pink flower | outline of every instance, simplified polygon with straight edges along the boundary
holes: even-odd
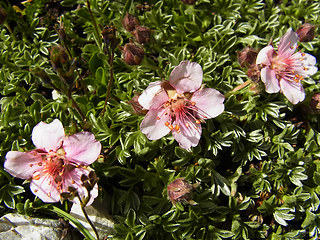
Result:
[[[11,151],[7,153],[4,165],[5,170],[15,177],[26,179],[31,179],[30,190],[44,202],[58,202],[60,199],[60,193],[64,192],[68,192],[68,187],[71,186],[77,189],[81,198],[88,196],[87,190],[82,185],[80,178],[84,173],[88,177],[90,170],[86,166],[94,162],[99,156],[101,149],[101,144],[97,141],[92,133],[88,132],[80,132],[68,137],[66,136],[61,122],[57,118],[49,124],[41,122],[34,127],[32,134],[32,141],[37,148],[29,152],[25,152]],[[88,205],[92,203],[94,199],[98,194],[98,188],[96,184],[91,193],[91,197]],[[77,197],[73,200],[78,203]]]
[[[280,40],[277,53],[271,45],[261,49],[257,57],[256,64],[261,65],[261,81],[265,84],[266,92],[271,93],[282,92],[288,99],[288,100],[294,104],[304,100],[305,94],[301,81],[306,77],[313,75],[317,72],[317,67],[315,67],[316,61],[315,57],[309,54],[300,52],[294,53],[297,47],[297,40],[298,42],[297,34],[290,28]]]
[[[188,149],[197,145],[200,139],[202,130],[200,122],[204,119],[213,118],[224,112],[224,95],[212,88],[203,89],[201,88],[203,73],[200,65],[196,63],[191,63],[188,61],[183,61],[171,72],[169,81],[158,81],[150,83],[148,87],[140,96],[138,100],[141,106],[149,110],[140,126],[142,133],[146,134],[147,138],[151,140],[159,139],[167,134],[171,132],[176,140],[182,148]]]

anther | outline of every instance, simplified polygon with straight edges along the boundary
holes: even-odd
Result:
[[[62,176],[63,174],[62,170],[60,173],[59,171],[59,176]]]
[[[170,125],[168,126],[170,130],[173,130],[173,127],[174,126]]]
[[[171,123],[167,122],[164,124],[168,127],[170,124]]]
[[[34,165],[32,164],[28,165],[31,167]]]
[[[160,117],[156,117],[157,120],[160,120]]]
[[[198,120],[194,121],[198,124],[202,123]]]
[[[298,60],[303,61],[305,59],[302,57]]]
[[[194,107],[196,104],[196,102],[191,102],[191,103]]]
[[[40,175],[37,175],[32,178],[35,180],[39,180],[40,179]]]
[[[294,47],[292,46],[290,46],[290,49],[294,49]]]
[[[51,192],[50,192],[46,195],[49,197],[51,197]]]
[[[38,192],[38,189],[35,189],[34,191],[35,193]]]
[[[184,125],[188,128],[190,126],[189,123],[187,123]]]
[[[32,155],[36,156],[37,154],[37,152],[33,152],[35,153]]]
[[[305,53],[301,53],[302,57],[303,56],[307,55]]]
[[[70,182],[73,184],[75,184],[75,181],[73,180]]]
[[[38,166],[42,166],[42,162],[40,162],[39,161]]]
[[[179,125],[176,125],[175,128],[176,131],[179,131],[180,127]]]

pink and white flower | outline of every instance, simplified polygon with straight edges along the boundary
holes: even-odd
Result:
[[[282,92],[288,99],[288,100],[294,104],[304,100],[305,94],[301,81],[306,77],[313,75],[317,72],[317,67],[315,67],[316,62],[316,58],[309,54],[301,52],[296,52],[298,38],[296,33],[290,28],[280,40],[277,53],[271,45],[261,49],[257,57],[256,64],[261,65],[261,81],[265,84],[266,92],[271,93]]]
[[[99,156],[101,149],[101,144],[97,141],[92,133],[88,132],[80,132],[70,136],[66,136],[61,122],[57,118],[49,124],[41,122],[35,126],[32,132],[32,140],[37,149],[27,152],[11,151],[7,153],[4,165],[5,170],[15,177],[23,179],[30,179],[30,190],[44,202],[59,202],[61,192],[68,192],[68,186],[76,188],[81,198],[88,196],[87,190],[83,187],[80,179],[83,174],[88,177],[90,170],[87,166],[95,161]],[[90,193],[91,197],[87,205],[91,204],[98,193],[97,183]],[[78,203],[77,197],[73,201]]]
[[[138,100],[144,108],[149,110],[140,126],[142,133],[146,134],[147,138],[151,140],[159,139],[167,134],[171,132],[176,140],[182,148],[188,149],[197,145],[200,139],[202,130],[201,125],[202,120],[216,117],[224,111],[224,95],[214,89],[210,88],[205,89],[201,88],[203,73],[201,66],[198,63],[186,61],[182,61],[179,65],[174,68],[170,75],[169,81],[158,81],[150,83],[147,89],[143,91]]]

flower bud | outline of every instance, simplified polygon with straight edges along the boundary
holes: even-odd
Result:
[[[62,46],[58,45],[59,46],[53,46],[51,47],[49,53],[50,51],[50,57],[52,65],[54,69],[59,69],[63,67],[66,63],[69,58],[65,50]]]
[[[139,27],[139,21],[137,17],[128,13],[127,11],[126,14],[122,22],[122,23],[124,27],[127,31],[132,32],[138,25]]]
[[[132,43],[126,43],[123,50],[123,61],[129,65],[137,65],[141,64],[142,61],[144,56],[144,50],[140,47]]]
[[[196,1],[197,0],[180,0],[184,3],[190,5],[194,5]]]
[[[133,35],[137,43],[138,42],[140,44],[144,44],[150,41],[151,35],[151,31],[148,27],[138,26],[134,29]]]
[[[190,202],[191,197],[191,193],[194,187],[194,186],[190,184],[183,178],[179,178],[175,180],[167,186],[167,190],[169,198],[173,205],[175,205],[176,202],[182,202],[180,201]]]
[[[256,49],[249,47],[247,47],[240,51],[237,51],[238,62],[239,62],[241,67],[245,67],[248,68],[252,65],[255,64],[257,55],[258,55],[258,51]]]
[[[2,8],[0,6],[0,24],[4,23],[5,19],[6,21],[7,16],[6,11]]]
[[[32,74],[40,78],[43,82],[43,83],[47,84],[51,82],[51,80],[49,76],[43,69],[37,68],[33,70],[31,70],[31,72]]]
[[[296,30],[296,32],[297,34],[300,42],[308,42],[313,40],[314,38],[315,26],[311,24],[307,23],[306,23],[302,25]]]
[[[140,95],[141,94],[137,95],[139,94],[135,95],[130,101],[127,102],[132,106],[133,111],[138,115],[145,115],[147,112],[147,110],[145,109],[139,104],[138,99]]]

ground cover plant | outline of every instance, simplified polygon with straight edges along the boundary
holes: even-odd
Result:
[[[75,221],[68,213],[72,204],[80,204],[83,209],[95,199],[101,200],[115,223],[116,234],[99,238],[133,239],[320,239],[319,185],[320,181],[320,88],[318,66],[320,51],[319,23],[320,2],[303,0],[282,1],[242,0],[165,0],[161,1],[99,0],[39,0],[17,1],[5,0],[0,2],[0,91],[1,95],[0,136],[0,152],[2,164],[0,168],[0,215],[15,211],[31,217],[60,218]],[[78,228],[87,239],[96,239],[88,231],[78,224]]]

